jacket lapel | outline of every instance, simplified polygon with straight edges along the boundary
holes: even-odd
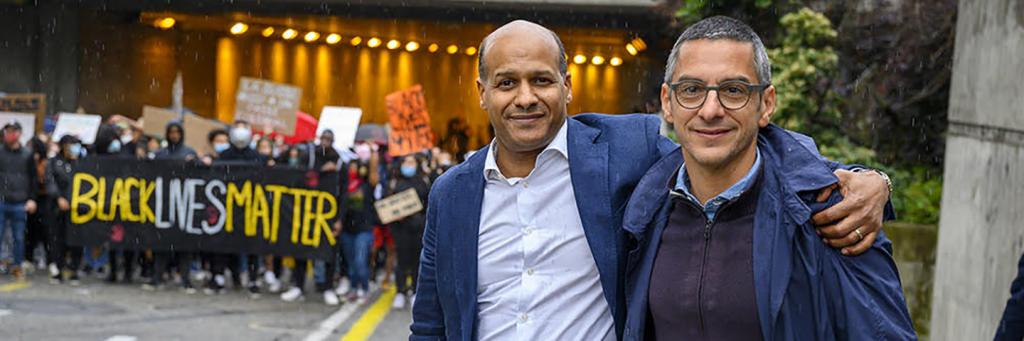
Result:
[[[616,303],[618,278],[620,272],[619,255],[619,234],[616,226],[612,226],[612,207],[609,189],[608,176],[609,159],[607,142],[598,142],[601,131],[585,125],[569,117],[567,136],[571,180],[577,205],[585,234],[600,275],[604,295],[614,316],[618,316],[619,308]]]
[[[484,165],[489,147],[483,147],[467,163],[467,167],[458,174],[456,180],[458,191],[450,193],[443,200],[454,207],[442,221],[452,225],[449,231],[452,244],[451,270],[455,275],[454,291],[457,301],[457,306],[465,310],[460,311],[463,334],[466,340],[472,339],[476,329],[477,292],[478,274],[477,270],[478,262],[478,241],[480,219],[485,182],[483,174]]]

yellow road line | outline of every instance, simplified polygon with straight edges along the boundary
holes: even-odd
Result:
[[[392,301],[396,294],[396,290],[393,287],[382,293],[375,303],[374,303],[340,340],[343,341],[365,341],[372,335],[376,328],[389,312],[391,308]]]
[[[5,293],[27,288],[31,286],[31,283],[27,281],[17,281],[19,282],[7,283],[9,284],[0,285],[0,292]]]

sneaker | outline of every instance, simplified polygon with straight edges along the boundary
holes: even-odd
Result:
[[[60,275],[60,270],[55,263],[51,263],[48,267],[49,273],[51,277],[56,277]]]
[[[287,291],[281,294],[280,297],[283,301],[288,302],[293,302],[299,300],[304,299],[303,293],[301,289],[297,287],[292,287]]]
[[[51,283],[49,284],[57,285],[61,284],[61,280],[60,276],[51,276],[49,282]]]
[[[73,276],[69,281],[69,285],[75,287],[82,285],[79,279],[78,276]]]
[[[323,292],[324,300],[325,304],[329,306],[335,306],[339,304],[340,303],[338,298],[336,294],[331,290],[326,290]]]
[[[392,305],[393,310],[394,309],[404,309],[405,307],[406,302],[406,298],[404,294],[396,294],[394,298]]]
[[[339,296],[340,297],[345,296],[351,291],[351,287],[349,283],[346,279],[342,278],[341,282],[337,288],[335,288],[335,294]]]
[[[31,261],[25,260],[21,263],[21,268],[24,273],[28,273],[29,274],[33,273],[35,270],[35,266]]]
[[[141,288],[142,290],[152,292],[157,290],[157,285],[154,285],[150,283],[146,283],[141,286]]]
[[[197,293],[197,290],[193,287],[190,286],[183,288],[184,293],[189,295],[193,295]]]
[[[368,296],[365,290],[361,289],[358,289],[356,293],[356,302],[360,305],[365,305],[368,301]]]
[[[258,286],[254,284],[248,286],[248,292],[251,299],[256,299],[260,298],[261,295]]]
[[[276,281],[272,283],[269,283],[268,287],[268,291],[272,293],[277,293],[281,291],[281,283],[278,281]]]

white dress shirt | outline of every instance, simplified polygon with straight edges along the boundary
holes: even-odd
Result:
[[[567,122],[563,124],[554,140],[541,152],[531,173],[526,178],[506,178],[501,174],[495,159],[495,141],[489,148],[484,171],[486,183],[482,206],[478,251],[478,282],[477,293],[479,326],[478,335],[480,340],[614,340],[615,336],[612,314],[604,296],[597,267],[585,235],[571,181],[567,145]]]

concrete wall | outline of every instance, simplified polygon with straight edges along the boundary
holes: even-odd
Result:
[[[950,98],[949,131],[945,161],[944,186],[938,246],[931,328],[932,340],[991,340],[1009,295],[1009,286],[1017,271],[1017,261],[1024,250],[1024,79],[1024,2],[1015,0],[987,0],[983,1],[961,1],[959,5],[956,45]]]

